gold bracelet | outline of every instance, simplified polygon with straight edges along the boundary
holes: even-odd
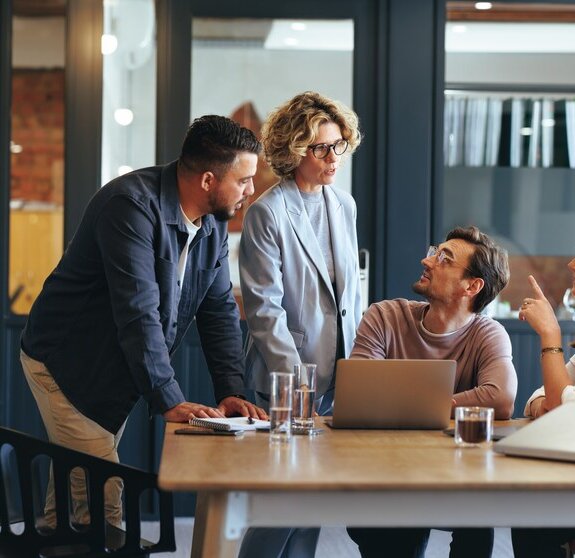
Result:
[[[564,352],[562,347],[545,347],[541,349],[541,358],[543,357],[545,353],[562,353]]]

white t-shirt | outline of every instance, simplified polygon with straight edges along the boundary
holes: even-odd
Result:
[[[179,258],[178,267],[178,286],[182,288],[184,277],[188,253],[189,247],[192,241],[201,227],[201,218],[198,219],[198,225],[188,219],[180,205],[180,209],[188,234],[188,238]]]
[[[535,399],[545,396],[545,391],[543,386],[535,390],[535,391],[528,400],[525,406],[524,415],[527,417],[533,418],[531,411],[531,404]],[[562,404],[575,401],[575,385],[568,385],[564,389],[561,398]],[[566,364],[566,369],[571,379],[575,384],[575,354]]]

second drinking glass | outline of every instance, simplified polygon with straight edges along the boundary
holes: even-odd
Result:
[[[302,363],[294,365],[294,398],[293,421],[295,427],[309,431],[313,430],[314,422],[314,412],[316,389],[316,364]]]
[[[291,430],[293,391],[293,379],[294,375],[292,373],[276,372],[270,372],[270,385],[271,389],[270,394],[270,442],[288,442],[291,437]]]

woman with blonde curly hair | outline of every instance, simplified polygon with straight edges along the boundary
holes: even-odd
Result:
[[[293,371],[295,363],[310,362],[317,364],[316,410],[319,414],[331,414],[336,360],[349,355],[361,316],[360,286],[356,226],[356,205],[351,195],[333,186],[341,163],[356,150],[361,140],[357,115],[343,104],[315,92],[303,92],[272,111],[262,128],[262,142],[267,161],[280,180],[251,205],[245,215],[239,255],[240,275],[244,308],[249,331],[247,342],[246,374],[248,383],[255,391],[257,403],[267,409],[269,405],[269,371]],[[245,537],[240,556],[258,555],[263,557],[314,556],[319,529],[250,529]]]

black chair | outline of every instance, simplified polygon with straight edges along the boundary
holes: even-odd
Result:
[[[175,551],[173,502],[171,493],[160,491],[157,487],[157,475],[128,466],[111,462],[41,440],[11,429],[0,427],[0,558],[21,558],[51,556],[69,556],[91,558],[132,558],[147,557],[151,553]],[[38,463],[45,455],[52,463],[56,504],[57,526],[53,529],[41,526],[38,515],[40,497]],[[69,472],[77,466],[85,471],[91,522],[87,525],[74,524],[70,519]],[[114,527],[104,520],[104,486],[109,477],[120,477],[124,484],[125,518],[125,530]],[[160,537],[155,544],[141,538],[140,495],[148,490],[155,490],[159,497]],[[23,531],[18,533],[10,527],[16,522],[22,523]]]

